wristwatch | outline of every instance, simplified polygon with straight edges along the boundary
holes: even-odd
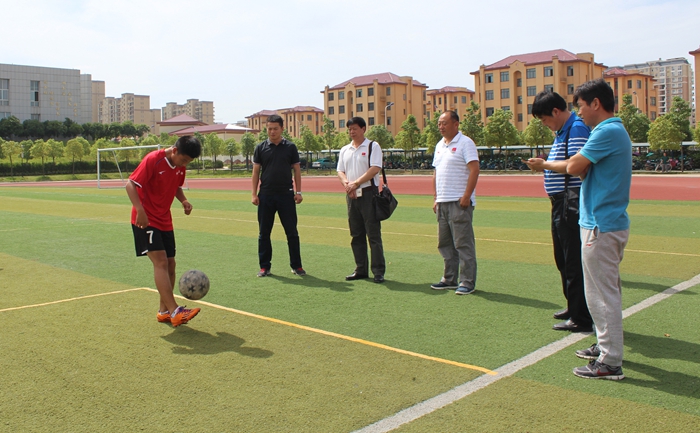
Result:
[[[302,195],[302,192],[301,191],[297,191],[296,194],[298,195]]]

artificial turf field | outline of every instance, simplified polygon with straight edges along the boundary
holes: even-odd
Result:
[[[282,226],[275,225],[272,277],[257,279],[257,227],[255,210],[246,191],[189,190],[194,212],[187,218],[175,205],[178,275],[192,267],[208,273],[213,285],[199,316],[187,325],[175,328],[154,321],[158,303],[149,260],[135,257],[129,219],[130,205],[123,189],[0,187],[0,431],[127,431],[318,432],[381,431],[371,425],[468,382],[490,376],[483,371],[493,371],[570,335],[551,330],[553,312],[563,306],[558,274],[553,262],[549,226],[549,204],[546,199],[479,197],[474,216],[479,272],[476,293],[462,297],[428,288],[441,276],[442,261],[436,249],[436,224],[429,196],[401,195],[399,210],[382,226],[388,274],[386,284],[343,281],[353,268],[343,194],[308,193],[298,209],[304,266],[309,275],[303,278],[290,274]],[[596,341],[592,335],[451,404],[398,427],[400,432],[485,431],[696,432],[700,430],[700,286],[692,286],[625,319],[625,381],[589,381],[572,376],[571,369],[586,363],[572,354]],[[624,309],[700,274],[699,202],[633,201],[629,209],[633,225],[622,268]]]

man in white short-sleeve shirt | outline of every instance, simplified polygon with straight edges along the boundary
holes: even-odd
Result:
[[[445,111],[438,120],[438,127],[444,138],[436,144],[433,164],[434,170],[433,179],[435,201],[433,207],[438,223],[438,249],[444,260],[444,272],[440,282],[430,286],[434,290],[456,289],[456,294],[461,295],[473,293],[475,289],[477,267],[475,249],[475,241],[472,223],[473,212],[476,201],[475,190],[479,174],[479,163],[477,150],[474,141],[459,132],[459,117],[455,111]]]
[[[382,165],[382,150],[378,143],[372,142],[364,137],[366,129],[366,121],[360,117],[353,117],[347,123],[348,133],[352,141],[340,150],[337,170],[339,179],[345,189],[352,249],[356,265],[355,270],[344,279],[349,281],[368,278],[370,268],[374,276],[374,283],[384,283],[385,263],[381,233],[381,223],[376,218],[373,198],[380,181],[379,175]],[[368,264],[367,241],[369,241],[371,256],[371,260]]]

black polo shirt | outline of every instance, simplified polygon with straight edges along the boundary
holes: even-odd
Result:
[[[297,148],[295,144],[283,138],[280,143],[276,145],[267,140],[257,145],[254,152],[253,163],[261,165],[260,186],[260,194],[275,194],[294,193],[291,171],[292,165],[300,162]]]

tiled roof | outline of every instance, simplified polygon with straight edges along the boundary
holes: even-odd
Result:
[[[248,116],[246,116],[246,118],[250,118],[264,116],[270,116],[278,113],[277,112],[276,110],[263,110]]]
[[[347,84],[352,83],[356,86],[364,86],[372,84],[376,79],[379,84],[405,84],[405,82],[401,80],[399,76],[395,74],[387,72],[388,73],[382,73],[362,76],[358,76],[331,87],[330,90],[343,89]],[[427,85],[416,80],[412,80],[413,85],[418,86],[423,86],[427,87]]]
[[[185,124],[183,125],[191,124],[206,125],[206,123],[200,121],[186,114],[182,114],[177,116],[176,116],[169,119],[158,122],[157,123],[165,126],[170,125],[174,125]]]
[[[179,136],[195,134],[193,133],[197,132],[206,135],[212,133],[237,132],[258,132],[257,130],[240,126],[233,124],[212,124],[214,125],[209,125],[189,127],[172,133]]]
[[[622,76],[631,75],[631,73],[621,68],[610,68],[604,72],[604,77],[611,76]]]
[[[555,50],[545,51],[540,52],[521,54],[510,56],[485,67],[486,70],[503,68],[508,66],[514,62],[519,61],[527,65],[542,63],[547,63],[552,61],[552,57],[557,56],[560,61],[571,61],[582,60],[574,54],[566,50],[560,49]]]
[[[700,54],[700,46],[699,48],[693,51],[689,52],[689,54]]]
[[[440,89],[432,89],[427,91],[427,94],[444,93],[455,93],[459,92],[476,93],[470,89],[463,87],[447,86]]]
[[[296,106],[296,107],[285,109],[281,109],[277,111],[282,112],[306,112],[311,111],[319,113],[323,113],[324,111],[323,110],[316,107],[310,106]]]

